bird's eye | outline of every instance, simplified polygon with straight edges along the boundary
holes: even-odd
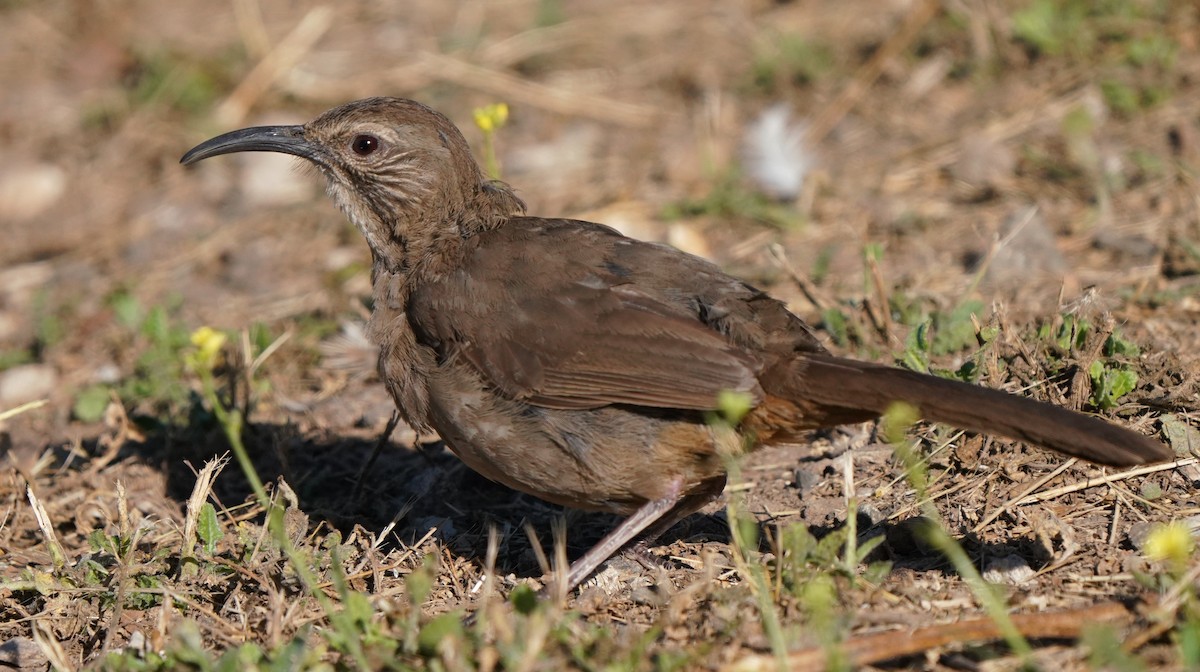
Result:
[[[365,134],[361,134],[354,137],[351,143],[351,148],[358,156],[367,156],[377,151],[380,147],[380,141],[376,136]]]

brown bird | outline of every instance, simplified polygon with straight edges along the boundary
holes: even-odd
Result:
[[[560,505],[628,515],[616,529],[572,565],[566,582],[573,588],[634,537],[650,540],[718,495],[725,485],[725,454],[770,442],[802,439],[808,430],[875,419],[897,401],[914,405],[924,418],[973,431],[999,434],[1102,464],[1134,465],[1172,457],[1164,444],[1103,420],[1015,395],[913,372],[829,355],[804,322],[767,294],[725,273],[711,263],[667,246],[633,240],[600,223],[524,216],[524,204],[505,183],[485,179],[460,131],[443,115],[411,99],[371,98],[336,107],[305,125],[246,128],[208,140],[183,155],[182,164],[240,151],[284,152],[310,161],[326,176],[330,195],[365,237],[373,254],[373,311],[367,334],[380,348],[379,371],[402,416],[417,430],[435,429],[466,465],[496,482]],[[737,442],[708,420],[726,392],[740,393],[752,406],[737,426]]]

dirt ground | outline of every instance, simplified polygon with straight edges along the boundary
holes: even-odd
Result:
[[[353,487],[393,408],[351,334],[367,315],[369,250],[325,196],[319,178],[284,156],[242,154],[183,169],[179,156],[204,138],[245,125],[302,122],[339,103],[376,94],[414,97],[448,114],[483,155],[473,109],[504,101],[511,116],[495,137],[500,166],[533,214],[585,218],[705,256],[791,304],[837,352],[894,364],[920,350],[943,372],[974,363],[979,383],[1090,411],[1170,443],[1182,461],[1138,473],[1116,473],[1005,440],[919,426],[934,505],[946,528],[1009,604],[1043,668],[1099,666],[1096,640],[1078,644],[1079,623],[1108,622],[1136,664],[1159,670],[1186,666],[1185,627],[1197,558],[1171,570],[1147,556],[1146,537],[1157,522],[1195,520],[1200,401],[1200,10],[1191,2],[1037,0],[719,1],[422,0],[97,2],[4,0],[0,14],[0,413],[43,398],[49,402],[0,421],[0,656],[27,647],[32,667],[100,665],[107,652],[175,650],[183,621],[199,623],[196,649],[216,653],[247,640],[274,648],[324,622],[275,557],[232,553],[260,537],[263,517],[236,462],[219,474],[210,494],[226,532],[214,556],[237,568],[222,582],[169,575],[176,607],[123,602],[117,579],[93,589],[77,572],[106,553],[93,535],[136,533],[130,554],[178,549],[197,469],[229,448],[183,361],[191,331],[203,325],[232,332],[221,380],[242,380],[234,401],[249,411],[245,443],[272,493],[290,488],[289,531],[315,549],[336,529],[352,587],[370,595],[377,620],[390,625],[478,606],[491,529],[498,531],[494,581],[502,595],[542,575],[525,523],[549,546],[553,521],[565,516],[568,554],[580,554],[615,522],[516,495],[468,471],[435,440],[400,427],[356,492]],[[891,562],[890,572],[851,580],[848,572],[812,569],[838,588],[826,612],[801,592],[774,591],[773,605],[794,656],[816,655],[834,638],[860,654],[884,639],[883,654],[847,659],[894,669],[1014,669],[1021,660],[996,641],[977,594],[919,532],[921,503],[875,423],[814,435],[810,445],[766,447],[749,457],[729,494],[761,525],[754,561],[769,567],[783,555],[776,530],[804,522],[818,538],[843,528],[853,496],[861,542],[883,535],[867,562]],[[773,666],[770,622],[739,566],[723,501],[678,526],[655,546],[656,563],[618,558],[568,601],[569,619],[533,660],[490,664],[513,669],[581,669],[764,668]],[[475,656],[407,651],[402,667],[489,668],[483,644]],[[1137,375],[1128,392],[1099,407],[1095,368]],[[415,609],[399,604],[427,555],[438,559],[431,591]],[[922,350],[914,333],[931,319],[935,335],[967,330]],[[58,569],[45,529],[53,529],[68,561]],[[829,662],[794,657],[796,670]],[[354,668],[332,651],[321,660]]]

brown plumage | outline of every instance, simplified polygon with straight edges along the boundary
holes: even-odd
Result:
[[[627,514],[627,521],[572,566],[568,581],[575,586],[619,547],[641,534],[650,539],[721,492],[725,477],[721,450],[802,436],[805,430],[876,418],[898,400],[912,404],[929,420],[1018,439],[1102,464],[1131,465],[1170,458],[1165,445],[1102,420],[1002,392],[828,354],[802,321],[780,303],[708,262],[669,247],[633,240],[597,223],[523,216],[524,205],[507,186],[484,178],[460,132],[442,115],[412,100],[373,97],[336,108],[303,126],[250,128],[213,138],[185,154],[183,164],[238,150],[293,153],[314,163],[327,178],[331,196],[365,236],[373,254],[374,310],[367,335],[380,346],[379,370],[403,417],[417,429],[433,428],[468,466],[496,482],[565,506]],[[744,440],[731,447],[704,419],[724,390],[744,393],[754,407],[737,428]]]

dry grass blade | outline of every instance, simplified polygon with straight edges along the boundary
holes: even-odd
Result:
[[[21,414],[44,406],[48,403],[48,399],[43,399],[25,403],[11,409],[0,411],[0,422],[4,421],[17,416]]]
[[[196,482],[188,499],[185,508],[185,522],[182,537],[182,554],[185,559],[193,557],[197,539],[198,523],[202,508],[212,491],[213,482],[230,459],[229,453],[225,454],[206,463],[197,475]]]
[[[1018,495],[994,510],[972,529],[972,532],[977,534],[993,521],[1015,507],[1029,495],[1036,491],[1079,461],[1075,458],[1070,458],[1053,471],[1039,479],[1025,489]]]
[[[1141,467],[1103,476],[1089,478],[1079,482],[1024,497],[1016,501],[1012,506],[1017,506],[1049,500],[1068,494],[1098,486],[1117,482],[1144,475],[1176,469],[1200,462],[1198,458],[1185,458],[1172,462]]]
[[[799,273],[791,263],[783,247],[777,243],[772,243],[767,247],[773,260],[781,269],[785,271],[812,306],[819,311],[823,311],[827,306],[832,305],[833,301],[820,295],[819,291],[808,278]]]
[[[888,61],[899,54],[914,41],[922,29],[936,14],[942,4],[937,0],[923,0],[908,14],[898,30],[874,53],[869,61],[861,67],[840,94],[816,116],[808,130],[808,137],[814,146],[822,141],[833,129],[865,96],[871,86],[882,73]]]
[[[846,652],[849,664],[856,668],[964,643],[999,639],[1002,635],[995,622],[988,618],[978,618],[951,623],[920,628],[907,632],[892,631],[854,637],[843,643],[841,649]],[[1061,612],[1015,615],[1011,618],[1021,634],[1028,639],[1047,639],[1078,638],[1086,627],[1096,623],[1128,622],[1132,618],[1124,606],[1118,603],[1105,603],[1085,608]],[[791,670],[826,670],[829,662],[827,650],[820,647],[812,647],[789,654],[788,662]],[[775,659],[765,656],[752,656],[738,661],[724,669],[728,672],[746,672],[773,669]]]
[[[67,555],[55,532],[53,521],[35,492],[31,483],[26,482],[26,488],[27,498],[31,506],[39,529],[56,568],[60,569],[65,566]]]
[[[523,528],[530,543],[531,548],[543,576],[549,576],[551,573],[551,565],[538,536],[535,528],[531,522],[525,521],[523,524]]]
[[[655,108],[616,101],[606,97],[541,84],[500,71],[467,62],[451,56],[428,52],[421,55],[421,62],[430,77],[485,92],[513,103],[529,106],[564,115],[584,118],[636,128],[645,128],[661,123],[665,113]]]
[[[568,560],[566,549],[566,537],[567,533],[565,519],[560,516],[553,519],[551,527],[553,542],[553,560],[552,564],[553,576],[553,594],[555,605],[566,605],[568,589],[568,575],[570,571],[570,564]]]
[[[32,628],[34,640],[50,663],[52,668],[57,671],[64,671],[68,672],[78,668],[69,661],[68,656],[61,643],[45,623],[35,621]]]
[[[220,124],[230,126],[239,124],[257,101],[281,76],[293,67],[307,53],[332,25],[333,11],[330,6],[318,6],[309,11],[286,37],[257,64],[217,109],[215,116]]]

